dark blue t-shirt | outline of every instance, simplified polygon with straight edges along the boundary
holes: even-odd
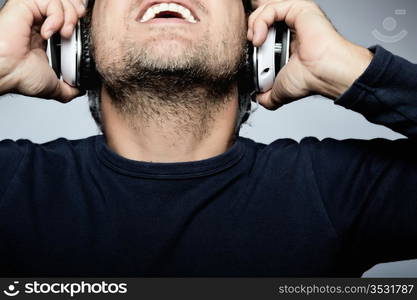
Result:
[[[228,152],[208,160],[185,163],[160,164],[132,161],[121,157],[110,150],[102,135],[74,142],[63,139],[40,145],[23,140],[0,142],[0,276],[320,276],[358,276],[376,263],[417,257],[417,66],[378,47],[370,67],[336,103],[361,113],[372,122],[385,125],[409,137],[395,141],[376,139],[370,141],[305,138],[299,143],[289,139],[278,140],[270,145],[259,144],[241,137]]]

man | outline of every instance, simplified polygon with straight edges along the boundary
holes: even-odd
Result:
[[[379,47],[369,50],[351,43],[339,35],[317,5],[307,0],[279,0],[264,2],[248,19],[241,0],[204,0],[174,1],[184,10],[174,18],[165,18],[156,5],[170,2],[141,0],[95,1],[91,17],[91,44],[101,82],[100,115],[104,135],[77,141],[59,140],[38,146],[28,141],[0,142],[0,268],[2,275],[15,276],[359,276],[375,263],[417,257],[417,164],[416,157],[417,116],[416,89],[417,67]],[[258,96],[259,102],[269,110],[312,94],[325,95],[339,104],[359,112],[373,122],[385,125],[410,137],[399,141],[376,140],[368,141],[305,138],[300,144],[290,140],[279,140],[267,146],[237,136],[241,112],[238,76],[246,62],[246,37],[259,47],[265,39],[268,27],[277,21],[285,21],[295,33],[290,62],[279,74],[271,91]],[[56,31],[69,38],[77,20],[86,13],[80,0],[10,0],[0,13],[0,27],[9,29],[0,33],[0,94],[11,92],[69,102],[79,94],[78,90],[57,79],[47,62],[42,43]]]

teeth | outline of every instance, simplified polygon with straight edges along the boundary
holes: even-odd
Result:
[[[150,20],[154,18],[156,14],[153,10],[148,9],[142,19],[141,22],[145,22]]]
[[[178,11],[176,10],[180,8],[179,7],[178,5],[174,3],[170,3],[169,6],[168,10],[169,9],[171,11]]]
[[[169,11],[181,14],[182,18],[187,21],[191,23],[197,23],[197,22],[194,16],[192,15],[190,10],[180,5],[173,3],[161,3],[163,4],[158,4],[154,5],[147,10],[142,18],[140,22],[146,22],[154,18],[155,18],[155,16],[161,12]]]
[[[169,10],[169,4],[168,3],[164,3],[160,5],[161,11],[165,11]]]

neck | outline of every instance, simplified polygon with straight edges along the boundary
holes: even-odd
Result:
[[[106,140],[108,145],[114,152],[128,159],[140,161],[166,163],[173,162],[186,162],[202,160],[214,157],[225,152],[233,145],[235,138],[235,129],[238,111],[237,87],[233,87],[229,93],[221,96],[222,99],[207,99],[214,96],[201,90],[188,91],[186,95],[181,95],[180,105],[172,105],[172,99],[160,99],[146,92],[142,92],[135,95],[124,95],[130,98],[127,102],[133,104],[120,106],[112,97],[105,87],[101,90],[101,98],[102,115]]]

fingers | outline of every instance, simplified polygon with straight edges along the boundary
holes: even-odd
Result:
[[[86,11],[87,3],[88,5],[88,0],[71,0],[69,1],[73,4],[79,15],[80,16],[84,16]]]
[[[275,22],[284,21],[286,22],[288,26],[293,27],[294,25],[286,18],[290,10],[295,3],[301,1],[293,0],[274,0],[276,1],[271,1],[263,5],[250,17],[248,27],[249,27],[248,31],[252,33],[250,35],[248,32],[248,38],[252,41],[254,45],[258,47],[262,45],[265,41],[267,37],[269,27],[271,27]]]
[[[45,4],[42,3],[39,7],[40,11],[42,15],[47,17],[41,28],[41,34],[44,39],[48,39],[64,25],[65,17],[63,6],[61,1],[50,1],[49,3]]]
[[[308,9],[311,11],[313,10],[321,14],[322,12],[314,2],[309,0],[272,0],[259,7],[249,18],[248,31],[248,39],[251,40],[254,45],[258,47],[264,43],[267,37],[269,27],[273,25],[275,22],[284,21],[290,28],[295,29],[297,17]]]
[[[276,9],[276,7],[266,6],[262,11],[255,21],[252,29],[254,33],[253,38],[253,44],[256,46],[261,46],[265,41],[266,40],[269,28],[271,26],[276,22],[278,21],[282,21],[283,20],[279,18],[278,12]]]
[[[9,0],[1,11],[2,15],[1,18],[2,28],[8,28],[8,32],[2,32],[4,35],[25,36],[29,37],[34,25],[42,25],[41,28],[40,33],[43,39],[49,39],[54,33],[59,31],[66,25],[76,24],[77,20],[85,14],[84,0]],[[64,29],[63,33],[68,36],[69,29]]]
[[[79,18],[78,13],[76,9],[73,5],[71,1],[67,0],[61,0],[64,11],[65,19],[64,24],[60,31],[61,36],[65,37],[66,38],[70,38],[74,29],[74,28],[77,23]]]
[[[253,26],[256,19],[265,7],[265,5],[263,5],[259,7],[249,16],[248,25],[248,34],[247,38],[252,41],[253,37]]]
[[[45,1],[37,0],[40,13],[44,16],[46,16],[46,19],[42,26],[41,30],[41,34],[44,39],[48,39],[55,33],[59,31],[63,37],[68,38],[70,37],[79,18],[85,14],[85,8],[81,0],[50,0],[45,5]]]

